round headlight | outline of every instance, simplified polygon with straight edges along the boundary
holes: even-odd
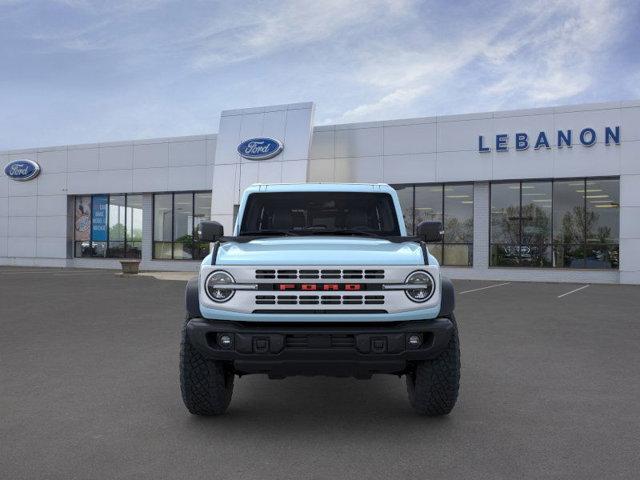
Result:
[[[225,271],[219,270],[211,273],[206,280],[205,287],[207,294],[213,301],[221,303],[226,302],[231,299],[235,292],[233,289],[229,289],[221,288],[220,285],[236,283],[231,275]]]
[[[416,288],[407,289],[405,292],[409,299],[415,302],[420,303],[427,301],[435,293],[435,284],[432,276],[428,273],[424,271],[414,271],[406,278],[405,283],[411,284],[415,284]]]

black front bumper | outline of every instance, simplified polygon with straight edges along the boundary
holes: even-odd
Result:
[[[281,378],[294,375],[323,375],[368,378],[375,373],[401,374],[407,370],[408,363],[435,358],[446,346],[455,327],[449,317],[430,320],[389,323],[338,323],[242,323],[195,318],[190,320],[187,326],[187,334],[191,343],[207,358],[232,363],[234,371],[239,374],[264,373],[273,378]],[[409,344],[408,339],[411,334],[420,334],[423,343],[416,347]],[[226,334],[232,338],[232,345],[223,349],[219,343],[220,336]]]

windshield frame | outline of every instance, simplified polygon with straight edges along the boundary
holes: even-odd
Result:
[[[387,190],[354,191],[346,190],[317,190],[311,191],[299,190],[297,191],[269,191],[245,192],[239,212],[234,227],[235,238],[250,237],[270,237],[285,236],[289,237],[336,236],[346,237],[355,236],[384,239],[401,238],[407,236],[403,218],[399,212],[399,203],[397,197]],[[385,202],[382,206],[385,210],[386,223],[390,228],[384,230],[373,228],[350,228],[346,226],[337,227],[333,225],[329,228],[316,228],[312,225],[306,225],[299,227],[280,228],[276,229],[268,228],[263,231],[259,229],[251,229],[247,223],[249,214],[253,215],[253,222],[256,222],[255,212],[251,214],[252,202],[257,200],[256,196],[282,196],[280,195],[321,196],[326,196],[328,200],[337,197],[343,197],[341,202],[345,202],[344,195],[369,196],[376,206],[381,204],[377,202]],[[307,222],[310,209],[303,208]],[[378,225],[384,225],[381,219],[383,215],[379,214]]]

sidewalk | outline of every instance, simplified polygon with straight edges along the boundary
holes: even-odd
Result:
[[[148,276],[153,277],[160,280],[181,281],[186,282],[192,278],[197,276],[197,272],[182,272],[162,271],[152,272],[146,271],[138,273],[139,276]]]

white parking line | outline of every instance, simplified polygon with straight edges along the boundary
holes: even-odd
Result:
[[[50,275],[55,276],[67,276],[88,275],[105,275],[109,274],[114,275],[118,273],[119,272],[104,272],[106,273],[100,272],[70,272],[66,273],[53,273]]]
[[[469,290],[460,292],[457,294],[461,295],[462,294],[474,292],[488,289],[506,285],[510,284],[512,282],[504,282],[506,283],[495,284],[479,288]]]
[[[44,272],[38,271],[22,271],[18,272],[13,271],[9,272],[0,272],[0,276],[11,275],[30,275],[28,274],[34,275],[41,274]],[[46,272],[46,274],[51,274],[48,272]]]
[[[25,270],[19,269],[11,269],[9,270],[0,270],[0,274],[9,273],[39,273],[43,271],[44,270],[35,270],[23,269]]]
[[[584,289],[590,286],[588,284],[573,290],[560,295],[556,298],[561,298]]]
[[[91,271],[77,271],[79,272],[71,271],[57,271],[35,270],[27,270],[23,271],[0,271],[0,276],[9,275],[42,275],[61,276],[82,275],[111,274],[117,273],[117,270]]]

